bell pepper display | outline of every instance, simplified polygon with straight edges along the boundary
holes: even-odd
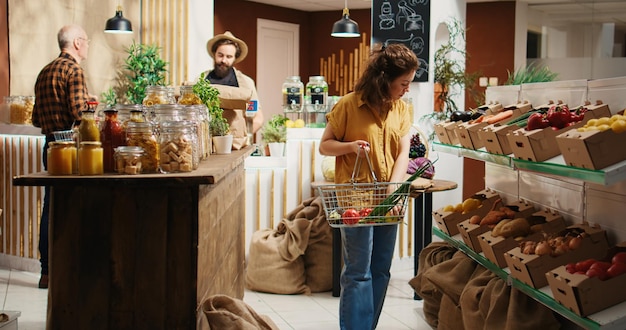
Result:
[[[527,122],[525,129],[528,131],[550,127],[554,130],[558,130],[575,124],[583,120],[587,108],[582,106],[574,109],[569,109],[567,105],[563,105],[552,105],[546,112],[536,112],[529,116]]]

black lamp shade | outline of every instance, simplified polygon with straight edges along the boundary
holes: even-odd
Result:
[[[342,18],[336,22],[334,24],[332,29],[331,36],[336,37],[351,38],[360,36],[359,28],[357,23],[354,20],[350,19],[346,9],[344,13]]]
[[[132,27],[131,23],[128,19],[124,18],[121,9],[117,9],[115,16],[107,20],[104,33],[132,33]]]

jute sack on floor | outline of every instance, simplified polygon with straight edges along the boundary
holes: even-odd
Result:
[[[467,284],[460,298],[460,303],[464,325],[466,329],[501,329],[505,330],[542,329],[560,329],[560,325],[551,310],[518,290],[507,285],[505,281],[486,268],[480,273],[476,272],[473,277]]]
[[[271,229],[267,229],[257,231],[253,234],[251,239],[248,263],[246,269],[246,287],[251,290],[255,291],[280,294],[311,294],[310,288],[306,284],[304,261],[301,255],[305,249],[295,244],[290,244],[289,235],[280,234]],[[295,225],[305,225],[307,223],[296,223]]]
[[[241,300],[224,295],[214,295],[204,300],[198,308],[197,329],[208,330],[212,329],[217,330],[277,330],[279,329],[273,321],[268,316],[260,315],[255,311],[251,307]]]
[[[303,256],[305,268],[306,283],[312,292],[324,292],[332,290],[332,246],[333,240],[332,233],[332,229],[326,220],[321,197],[313,197],[304,201],[287,215],[285,219],[289,221],[299,221],[306,220],[309,222],[308,231],[308,241]]]
[[[432,242],[419,253],[418,270],[417,275],[409,281],[409,285],[414,289],[415,293],[421,297],[423,301],[423,312],[427,323],[433,328],[437,328],[438,324],[438,316],[443,294],[430,282],[423,279],[423,273],[435,265],[450,259],[458,249],[445,242]]]

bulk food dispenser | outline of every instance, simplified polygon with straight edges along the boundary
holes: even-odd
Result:
[[[325,80],[324,76],[310,76],[309,81],[306,86],[305,101],[305,107],[306,117],[305,121],[307,127],[314,127],[321,128],[325,127],[326,123],[325,113],[329,111],[328,104],[328,85]]]
[[[298,119],[303,119],[302,115],[304,96],[304,85],[300,79],[300,76],[288,76],[282,86],[282,90],[283,110],[285,117],[294,121]]]

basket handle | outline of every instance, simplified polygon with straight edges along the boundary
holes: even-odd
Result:
[[[367,161],[372,178],[374,183],[377,183],[377,179],[374,173],[372,164],[368,153],[364,151],[365,145],[360,145],[358,150],[357,151],[357,155],[351,179],[351,183],[355,183],[355,177],[356,175],[360,170],[361,165],[362,161],[362,157],[360,157],[360,153],[361,151],[365,152],[365,158]]]

